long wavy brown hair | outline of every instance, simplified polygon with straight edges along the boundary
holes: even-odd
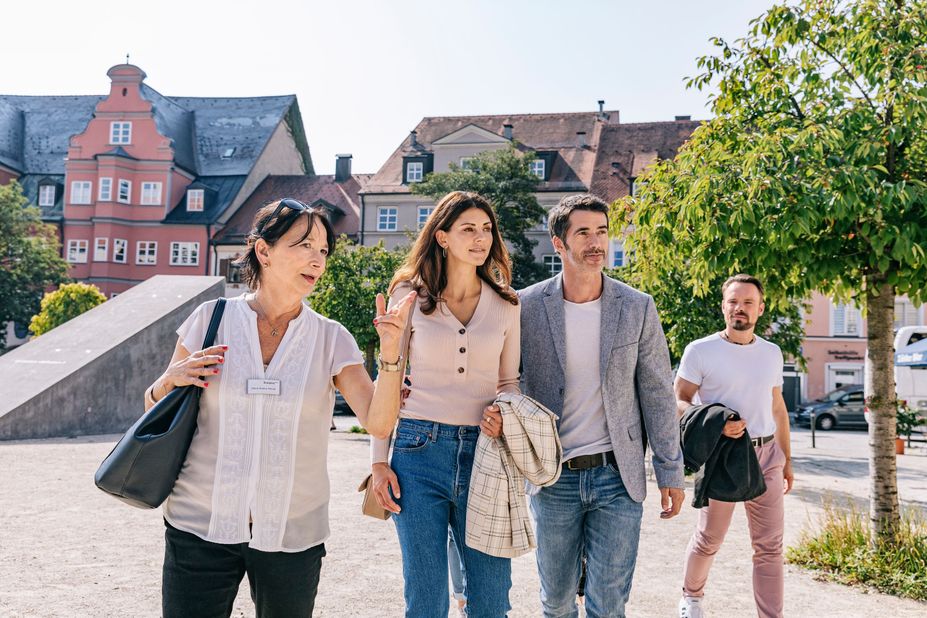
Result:
[[[435,235],[438,230],[448,231],[463,212],[471,208],[479,208],[489,217],[492,227],[492,243],[487,260],[477,268],[477,275],[491,287],[502,298],[514,305],[518,305],[518,298],[511,286],[511,266],[509,254],[498,228],[495,214],[488,200],[480,195],[472,192],[455,191],[446,195],[437,203],[401,267],[396,272],[388,289],[391,295],[400,284],[409,283],[421,299],[420,310],[427,315],[433,313],[438,303],[443,300],[442,294],[447,284],[446,261]]]

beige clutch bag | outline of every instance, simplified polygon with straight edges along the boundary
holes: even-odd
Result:
[[[381,520],[385,520],[389,518],[391,513],[378,504],[373,491],[373,483],[372,474],[368,474],[358,488],[358,492],[364,492],[361,510],[364,515],[376,518]]]

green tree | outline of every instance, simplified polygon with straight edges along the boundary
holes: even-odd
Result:
[[[67,265],[60,256],[60,248],[54,227],[42,223],[38,209],[29,207],[19,184],[14,181],[0,187],[0,350],[5,346],[6,322],[13,321],[26,324],[39,309],[40,300],[46,288],[56,285],[67,279]]]
[[[526,233],[540,223],[545,214],[535,195],[539,179],[530,169],[529,164],[533,157],[531,153],[524,154],[512,147],[505,149],[481,152],[470,160],[466,170],[451,162],[449,172],[434,173],[427,176],[423,182],[411,185],[413,193],[430,197],[436,200],[450,192],[459,190],[479,193],[490,201],[495,210],[501,235],[512,246],[513,287],[519,289],[546,278],[546,269],[534,260],[533,249],[537,242],[529,238]]]
[[[381,243],[374,246],[359,246],[351,244],[346,237],[339,238],[338,249],[328,260],[325,272],[307,301],[315,311],[340,323],[350,332],[365,353],[367,370],[372,375],[379,340],[373,322],[376,311],[375,301],[377,293],[386,293],[393,275],[402,263],[406,253],[405,249],[386,250]]]
[[[870,412],[870,519],[877,544],[893,541],[899,522],[894,444],[896,429],[893,371],[893,300],[896,293],[906,294],[916,303],[927,301],[927,131],[927,3],[923,0],[803,0],[794,6],[777,6],[752,22],[748,35],[732,44],[716,38],[717,54],[698,59],[702,73],[689,81],[690,88],[717,87],[711,103],[715,118],[697,129],[675,160],[656,164],[640,199],[628,205],[635,210],[632,242],[646,279],[653,282],[685,261],[684,284],[703,294],[718,273],[753,272],[767,281],[769,303],[778,308],[816,291],[858,304],[865,310],[868,334],[866,393]]]
[[[32,317],[29,328],[33,335],[40,336],[106,301],[105,297],[95,285],[76,282],[61,285],[56,291],[47,293],[42,299],[40,311]]]
[[[724,329],[725,325],[721,310],[720,288],[727,276],[719,273],[711,279],[706,288],[709,293],[700,293],[685,281],[685,264],[665,273],[659,281],[645,280],[644,276],[648,268],[635,261],[628,266],[612,270],[609,275],[653,295],[666,336],[673,366],[679,362],[686,346],[691,342],[707,335]],[[805,324],[801,314],[803,303],[793,302],[784,304],[784,308],[769,307],[757,323],[757,331],[781,348],[785,356],[793,360],[803,368],[805,364],[801,351]]]

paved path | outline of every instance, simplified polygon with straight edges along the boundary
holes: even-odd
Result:
[[[154,617],[159,615],[159,583],[164,531],[159,512],[131,509],[94,489],[91,475],[116,438],[107,437],[0,443],[0,617]],[[330,460],[333,494],[331,513],[333,532],[323,570],[317,616],[393,617],[402,615],[402,585],[399,550],[392,524],[361,517],[355,488],[368,464],[366,438],[341,431],[332,434]],[[793,447],[798,479],[797,490],[787,498],[787,543],[795,543],[802,527],[818,513],[822,496],[863,500],[867,490],[866,437],[862,432],[819,434],[818,449],[811,450],[808,432],[796,432]],[[688,505],[677,519],[661,522],[652,484],[642,530],[641,549],[628,615],[673,617],[681,581],[680,564],[697,512]],[[787,617],[843,616],[847,617],[898,618],[927,616],[927,605],[816,580],[812,573],[786,566]],[[707,590],[706,608],[712,616],[754,616],[750,578],[750,549],[742,509],[738,509],[729,537],[718,556]],[[512,617],[540,616],[533,554],[513,561]],[[899,459],[900,496],[905,500],[927,505],[927,449],[922,445]],[[234,616],[254,616],[245,586],[235,607]],[[339,428],[345,429],[354,419],[338,416]]]

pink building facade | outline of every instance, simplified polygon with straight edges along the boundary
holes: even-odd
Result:
[[[0,183],[19,180],[28,199],[41,209],[44,221],[57,225],[71,277],[97,285],[106,296],[113,296],[156,274],[215,274],[219,270],[212,242],[251,194],[269,175],[313,176],[312,163],[295,96],[229,98],[166,97],[145,84],[146,74],[136,66],[124,64],[109,69],[110,93],[96,97],[37,97],[0,95]]]

